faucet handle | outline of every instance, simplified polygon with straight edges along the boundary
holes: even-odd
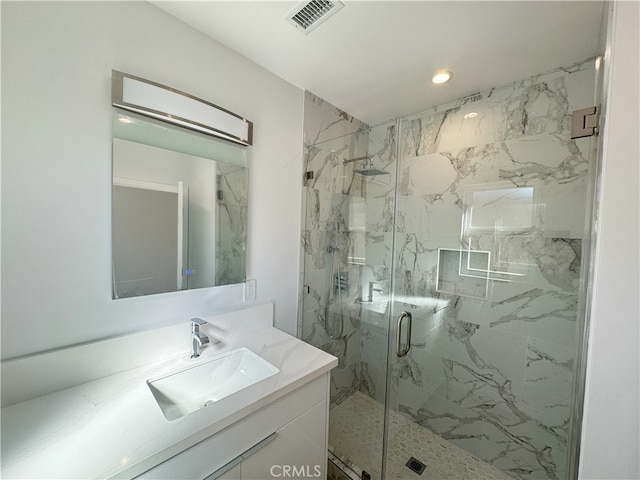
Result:
[[[191,319],[191,324],[201,326],[206,324],[207,322],[199,318],[196,317]]]

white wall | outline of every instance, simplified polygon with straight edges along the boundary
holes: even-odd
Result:
[[[196,95],[242,115],[254,122],[254,143],[250,157],[250,198],[248,276],[257,279],[257,302],[275,302],[276,326],[294,334],[296,322],[298,255],[300,224],[300,183],[302,175],[302,91],[210,39],[152,5],[140,2],[2,2],[2,358],[7,358],[173,322],[187,321],[192,315],[209,315],[242,305],[242,287],[235,286],[111,301],[110,181],[111,175],[111,68],[138,75]]]
[[[639,119],[640,53],[639,25],[640,21],[640,3],[635,2],[616,2],[614,7],[612,44],[607,108],[604,135],[602,190],[600,201],[600,222],[596,229],[598,238],[590,339],[580,477],[586,479],[640,479],[640,401],[639,388],[640,376],[639,353],[639,265],[640,225],[639,218],[640,198],[639,163],[640,123]]]

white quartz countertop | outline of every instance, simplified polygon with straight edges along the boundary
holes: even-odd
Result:
[[[212,337],[212,345],[207,346],[197,360],[188,359],[188,341],[182,354],[47,395],[2,408],[2,478],[131,478],[138,475],[326,372],[337,365],[336,358],[262,322],[250,328],[232,329],[213,323],[202,329]],[[165,419],[145,380],[177,371],[239,347],[246,347],[279,369],[278,373],[212,405],[172,421]]]

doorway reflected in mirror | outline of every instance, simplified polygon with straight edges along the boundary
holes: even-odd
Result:
[[[239,283],[244,281],[246,274],[246,249],[248,206],[248,174],[246,149],[199,134],[167,126],[128,114],[114,113],[112,200],[112,293],[114,299]]]

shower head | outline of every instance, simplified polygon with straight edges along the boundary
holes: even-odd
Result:
[[[371,156],[367,155],[347,160],[343,160],[343,165],[353,162],[365,159],[369,161],[368,165],[364,169],[360,169],[354,170],[354,172],[362,175],[369,176],[373,176],[389,174],[388,172],[378,169],[373,166],[373,161]]]
[[[354,172],[365,176],[372,176],[385,175],[390,173],[376,168],[374,167],[372,158],[370,156],[369,158],[369,162],[367,166],[363,169],[358,169]]]
[[[389,172],[383,171],[373,167],[371,165],[363,169],[355,170],[355,174],[356,173],[367,176],[371,176],[384,175],[389,174]]]

